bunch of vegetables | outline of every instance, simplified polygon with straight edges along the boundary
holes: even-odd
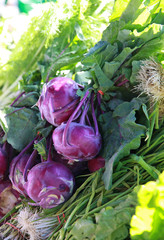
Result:
[[[58,52],[58,46],[50,46],[45,52],[45,57],[38,61],[38,67],[31,72],[27,72],[19,82],[19,94],[14,101],[2,109],[0,118],[1,126],[2,160],[2,175],[5,181],[9,176],[12,188],[17,190],[18,197],[14,208],[10,208],[6,215],[1,218],[0,222],[8,221],[0,227],[0,231],[3,238],[10,239],[101,239],[121,240],[128,239],[130,233],[135,240],[134,228],[129,232],[131,217],[133,226],[133,217],[137,201],[138,186],[152,180],[157,180],[160,174],[164,170],[163,155],[163,80],[164,73],[163,66],[164,57],[163,53],[164,41],[164,36],[162,19],[164,10],[162,1],[142,1],[126,0],[124,6],[120,7],[119,0],[115,2],[109,25],[103,33],[101,40],[84,55],[79,55],[77,59],[69,64],[63,60],[64,56],[69,58],[70,45],[64,43],[62,51]],[[49,60],[54,53],[59,52],[54,61]],[[7,171],[3,162],[7,153]],[[154,233],[146,234],[147,239],[152,239]],[[6,152],[4,150],[6,145],[10,149]]]

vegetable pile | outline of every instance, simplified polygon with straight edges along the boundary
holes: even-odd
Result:
[[[123,7],[118,0],[114,4],[109,24],[102,34],[101,40],[96,43],[85,39],[80,15],[76,16],[74,11],[69,20],[62,26],[63,20],[57,22],[61,32],[56,31],[48,41],[44,40],[40,50],[33,63],[22,69],[20,76],[14,77],[14,85],[9,90],[15,88],[16,97],[8,103],[9,99],[5,100],[9,92],[3,93],[1,97],[5,105],[0,110],[0,211],[1,218],[0,235],[3,239],[61,239],[123,240],[129,239],[130,235],[134,239],[162,239],[161,235],[157,233],[159,227],[152,229],[147,225],[142,232],[138,230],[136,224],[141,208],[150,207],[150,200],[153,208],[148,212],[150,219],[155,210],[156,206],[161,204],[153,203],[150,199],[143,205],[141,185],[150,181],[157,181],[152,189],[154,191],[160,180],[163,184],[161,174],[164,169],[163,152],[163,107],[164,97],[163,92],[164,70],[164,40],[163,21],[164,7],[162,1],[154,1],[126,0]],[[97,1],[97,6],[88,0],[85,9],[81,6],[84,15],[90,19],[92,13],[94,17],[98,11],[100,16],[107,5],[110,9],[110,4],[103,5],[102,1]],[[3,70],[1,74],[12,74],[14,63],[9,70]],[[49,4],[50,19],[53,15],[54,5]],[[71,1],[73,10],[77,3],[80,9],[80,1]],[[137,207],[137,195],[141,207]],[[30,57],[30,52],[24,62]],[[60,20],[56,16],[54,21]]]

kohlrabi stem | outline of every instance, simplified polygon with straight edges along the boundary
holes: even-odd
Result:
[[[86,100],[89,94],[90,94],[89,90],[87,90],[84,96],[80,102],[77,107],[72,114],[68,120],[64,129],[63,135],[63,139],[62,140],[65,147],[67,144],[67,133],[70,125],[75,116],[82,106]]]
[[[77,104],[79,102],[80,98],[81,97],[78,97],[71,102],[60,109],[56,110],[53,110],[54,115],[57,114],[63,113],[66,109],[68,112],[69,108],[70,108]]]
[[[126,83],[130,81],[127,79],[125,79],[125,80],[121,82],[116,85],[118,87],[122,86]]]
[[[17,103],[13,105],[16,107],[18,105],[24,100],[30,96],[35,95],[39,96],[38,95],[38,93],[34,92],[30,92],[24,96],[22,100],[21,98],[20,100],[16,102]],[[11,105],[10,104],[10,106],[11,106]]]
[[[101,108],[101,95],[98,91],[97,93],[97,100],[99,109],[102,115],[103,113],[104,115],[104,112]]]
[[[84,109],[80,118],[80,122],[78,123],[83,124],[85,125],[85,120],[87,112],[88,112],[89,106],[90,97],[89,97],[86,102],[84,108]]]
[[[122,79],[125,75],[123,74],[121,75],[114,81],[114,85]]]
[[[91,105],[92,115],[94,123],[96,136],[100,135],[99,134],[99,131],[96,117],[94,107],[94,92],[92,92],[91,99]]]
[[[25,107],[21,107],[21,108],[15,110],[10,113],[6,114],[5,117],[9,116],[15,113],[24,109],[25,109]]]
[[[91,126],[91,124],[88,114],[86,114],[86,118],[89,126]]]
[[[27,162],[24,170],[23,177],[26,182],[27,180],[27,173],[30,168],[31,170],[31,168],[33,165],[34,160],[35,160],[38,153],[36,149],[34,149]]]
[[[50,162],[52,161],[52,156],[51,152],[52,148],[52,136],[50,139],[49,145],[48,156],[47,161]]]
[[[33,139],[35,140],[33,140],[19,153],[16,157],[16,161],[14,165],[11,169],[10,174],[12,177],[14,174],[15,168],[17,163],[19,160],[25,153],[34,143],[35,141],[39,136],[37,136]]]
[[[25,92],[24,90],[22,93],[18,95],[18,97],[9,105],[12,106],[22,97]]]

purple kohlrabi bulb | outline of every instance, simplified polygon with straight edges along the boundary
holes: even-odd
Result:
[[[91,93],[87,90],[83,98],[80,102],[75,110],[67,122],[68,123],[63,123],[54,130],[52,137],[54,145],[55,148],[58,153],[63,155],[65,158],[70,160],[70,162],[77,161],[86,161],[91,159],[96,156],[99,152],[101,148],[102,140],[100,133],[99,133],[97,121],[94,110],[93,102],[94,98],[94,93],[92,92],[90,97],[87,96]],[[90,122],[89,120],[89,125],[86,124],[86,119],[88,122],[88,116],[87,114],[90,102],[91,102],[91,106],[93,122],[94,122],[94,127],[91,126]],[[84,104],[84,108],[80,118],[80,122],[74,122],[74,117],[82,107]]]
[[[57,152],[61,154],[66,158],[71,160],[80,161],[86,161],[93,158],[94,157],[99,153],[101,146],[101,142],[102,142],[100,134],[96,135],[94,128],[90,126],[79,124],[81,123],[72,122],[69,126],[68,132],[67,135],[67,139],[66,143],[64,143],[63,138],[64,130],[66,126],[66,124],[62,124],[55,129],[53,133],[53,140],[54,146]]]
[[[6,181],[0,181],[0,214],[1,218],[3,216],[13,209],[15,205],[19,203],[21,200],[20,195],[17,191],[12,188],[12,185],[10,181],[8,180]]]
[[[77,95],[78,85],[76,82],[69,78],[63,77],[57,77],[44,84],[43,87],[42,92],[39,99],[37,103],[37,105],[40,111],[42,119],[45,119],[50,123],[55,126],[59,126],[62,122],[67,121],[69,117],[72,113],[76,107],[77,103],[79,102],[79,98]]]
[[[8,161],[7,156],[5,152],[1,146],[0,148],[0,180],[4,179],[8,166]]]
[[[28,195],[32,200],[36,202],[36,204],[30,204],[32,205],[36,205],[40,206],[44,208],[52,208],[66,201],[71,195],[73,191],[75,182],[74,177],[70,170],[65,166],[63,164],[51,161],[46,161],[48,162],[43,162],[36,165],[30,170],[27,176],[27,181],[25,184],[26,190]]]
[[[24,185],[25,183],[23,175],[25,167],[30,156],[30,154],[24,154],[18,161],[16,156],[12,161],[10,165],[10,172],[9,177],[12,183],[14,189],[15,189],[20,193],[26,196],[27,194],[25,188],[24,190]]]

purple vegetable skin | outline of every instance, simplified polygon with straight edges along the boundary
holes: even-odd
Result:
[[[17,161],[17,157],[15,157],[12,161],[10,165],[10,173],[9,177],[12,183],[14,189],[15,189],[20,193],[26,196],[27,196],[26,190],[24,189],[24,185],[25,183],[23,175],[25,167],[30,156],[30,154],[25,154],[18,160],[20,161]],[[13,169],[14,167],[14,171],[12,171]]]
[[[79,102],[79,98],[76,93],[78,89],[78,85],[76,82],[69,78],[63,77],[56,77],[50,81],[46,84],[44,84],[42,92],[37,104],[39,108],[41,115],[42,119],[45,119],[50,123],[55,126],[59,126],[62,122],[67,121],[70,116],[76,107],[77,103]]]
[[[67,137],[67,142],[65,146],[63,139],[64,130],[67,124],[63,124],[56,128],[53,133],[53,138],[54,146],[58,153],[62,154],[65,158],[77,161],[89,160],[96,156],[100,150],[101,146],[101,139],[100,135],[96,135],[94,130],[92,127],[78,123],[72,122],[69,127]]]
[[[74,177],[70,170],[67,167],[60,163],[58,163],[51,161],[46,161],[48,162],[43,162],[36,165],[30,170],[27,176],[27,181],[25,184],[26,189],[28,196],[37,204],[31,204],[40,206],[44,208],[52,208],[66,201],[72,194],[75,182]]]
[[[11,209],[12,210],[15,205],[21,201],[20,196],[18,192],[12,188],[12,185],[10,181],[8,180],[6,181],[1,181],[0,184],[0,215],[1,217],[8,213]]]
[[[7,157],[7,156],[4,150],[2,149],[4,148],[0,148],[0,180],[4,179],[7,169],[8,164]]]
[[[60,153],[59,155],[56,151],[55,153],[55,157],[54,161],[57,162],[61,163],[71,170],[71,171],[75,177],[82,174],[87,171],[88,171],[87,161],[83,161],[79,162],[79,161],[77,162],[69,163],[69,160],[64,158]]]
[[[87,90],[83,98],[69,119],[66,124],[64,123],[57,127],[54,131],[52,136],[54,145],[55,148],[58,153],[63,155],[65,158],[70,160],[70,162],[79,161],[86,161],[95,157],[99,152],[101,148],[101,145],[102,141],[101,136],[99,132],[96,118],[94,110],[93,103],[94,93],[92,93],[91,98],[87,96],[91,93]],[[91,126],[86,124],[87,114],[87,113],[89,106],[90,101],[91,99],[91,103],[92,115],[94,124],[94,128]],[[81,115],[80,122],[73,122],[74,118],[83,105],[84,105],[84,109]],[[89,123],[90,125],[90,120]]]

